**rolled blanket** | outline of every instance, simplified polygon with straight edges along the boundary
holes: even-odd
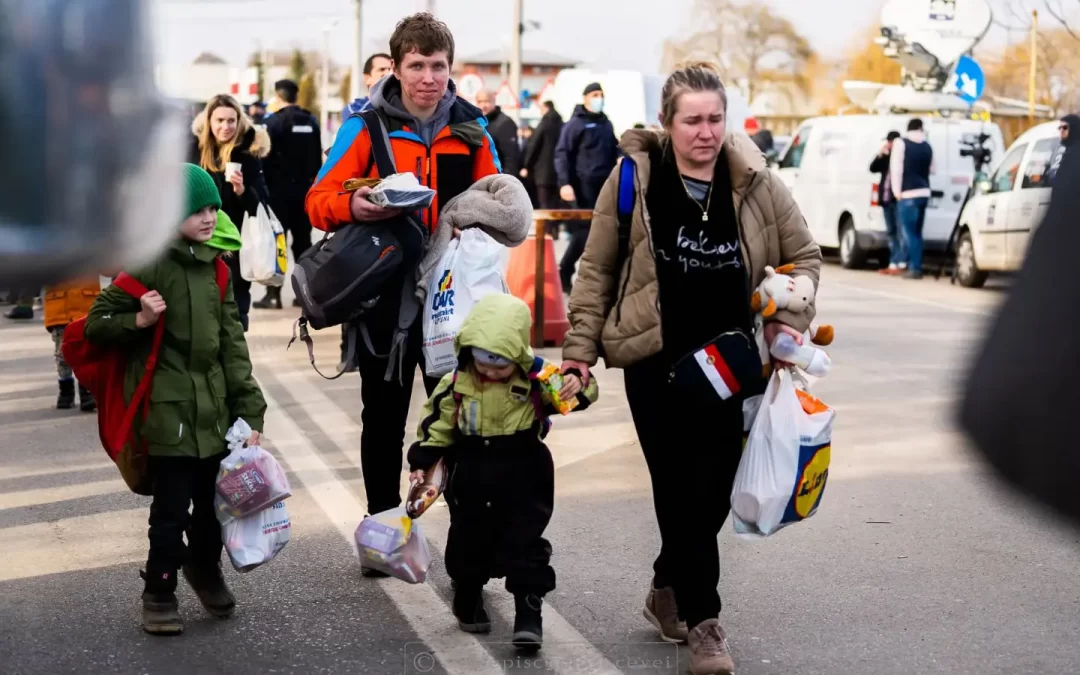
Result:
[[[424,303],[433,276],[452,238],[453,228],[462,229],[478,225],[496,241],[508,247],[517,247],[526,240],[533,222],[533,209],[527,191],[518,179],[508,175],[498,174],[482,178],[465,191],[441,207],[439,220],[417,269],[417,297]]]

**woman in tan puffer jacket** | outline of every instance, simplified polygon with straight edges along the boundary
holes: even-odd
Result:
[[[754,340],[749,295],[764,278],[766,266],[795,265],[792,275],[809,277],[817,286],[821,254],[788,190],[767,168],[763,154],[743,132],[725,130],[727,99],[720,77],[705,63],[675,71],[664,86],[662,108],[663,134],[634,129],[625,133],[620,146],[636,165],[635,202],[625,262],[619,262],[618,202],[620,167],[616,167],[599,196],[586,249],[570,299],[570,328],[563,350],[569,390],[580,386],[602,355],[608,367],[624,368],[627,398],[650,474],[662,543],[644,613],[668,641],[689,641],[693,673],[730,673],[734,668],[718,617],[722,605],[717,590],[720,575],[717,536],[729,512],[728,497],[741,454],[743,424],[740,398],[705,395],[674,376],[675,366],[724,333],[741,331]],[[764,326],[769,345],[781,331],[801,340],[816,312],[812,306],[802,313],[779,311]]]

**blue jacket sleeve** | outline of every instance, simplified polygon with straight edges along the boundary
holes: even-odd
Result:
[[[571,185],[576,164],[576,155],[583,128],[582,122],[576,118],[572,118],[563,127],[555,150],[554,161],[559,187]]]

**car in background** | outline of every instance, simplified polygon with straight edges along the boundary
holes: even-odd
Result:
[[[991,272],[1014,272],[1021,268],[1033,233],[1044,218],[1051,199],[1051,172],[1063,153],[1057,121],[1042,124],[1029,130],[1017,139],[986,179],[975,184],[973,194],[961,214],[956,246],[956,279],[964,287],[982,287]]]
[[[969,146],[970,138],[985,134],[993,159],[1003,156],[1004,140],[997,124],[961,117],[950,117],[921,113],[849,115],[812,118],[802,124],[774,170],[791,191],[816,242],[824,249],[838,249],[842,266],[849,268],[863,267],[871,256],[887,261],[888,239],[883,210],[878,202],[880,175],[869,171],[870,164],[880,150],[890,130],[904,133],[910,120],[918,118],[923,121],[927,138],[934,151],[934,165],[930,179],[932,192],[924,229],[926,250],[945,250],[976,171]]]

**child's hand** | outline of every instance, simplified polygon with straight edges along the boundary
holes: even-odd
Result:
[[[261,437],[260,432],[256,431],[252,431],[252,433],[248,440],[247,439],[246,444],[249,448],[260,444]]]
[[[581,378],[573,374],[564,376],[564,384],[559,393],[561,401],[569,401],[574,399],[583,389],[583,384]]]
[[[151,291],[142,296],[140,303],[142,308],[140,312],[136,314],[136,327],[141,329],[154,325],[159,319],[160,314],[165,311],[166,305],[163,299],[157,291]]]
[[[409,473],[409,482],[411,486],[416,484],[423,483],[425,478],[425,470],[417,470]]]

